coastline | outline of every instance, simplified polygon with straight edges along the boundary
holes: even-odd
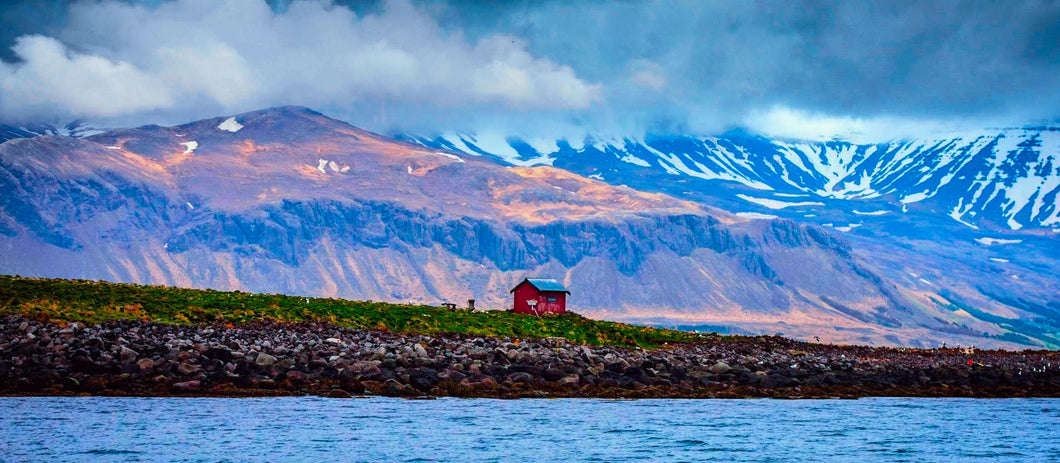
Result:
[[[883,397],[1060,397],[1060,351],[969,351],[957,349],[917,349],[813,344],[773,336],[727,337],[706,334],[691,342],[670,344],[651,349],[583,345],[559,338],[529,339],[452,334],[422,334],[347,328],[323,322],[176,325],[132,320],[112,320],[93,325],[44,321],[21,315],[0,315],[0,396],[72,395],[246,397],[315,395],[329,397],[372,395],[413,398],[448,397],[489,398],[766,398],[793,399]]]

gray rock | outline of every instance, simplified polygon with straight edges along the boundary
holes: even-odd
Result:
[[[349,370],[355,373],[371,375],[380,371],[381,362],[377,360],[373,360],[371,361],[358,361],[349,366]]]
[[[542,376],[545,380],[550,381],[557,381],[566,376],[564,371],[562,369],[554,368],[548,368],[543,371]]]
[[[129,363],[137,359],[140,354],[136,351],[124,346],[122,346],[120,350],[120,357],[123,363]]]
[[[296,370],[286,372],[286,378],[290,381],[297,384],[305,383],[308,379],[306,374],[300,371]]]
[[[711,367],[710,371],[715,374],[723,374],[732,370],[733,369],[729,365],[722,361],[719,361]]]
[[[188,375],[200,372],[202,369],[202,367],[198,365],[192,364],[185,362],[181,362],[178,367],[178,372],[184,375]]]
[[[518,350],[514,349],[509,349],[505,354],[509,361],[513,362],[517,362],[520,360],[521,356],[520,352]]]
[[[271,366],[277,362],[277,358],[271,355],[264,353],[259,353],[255,360],[255,364],[259,366]]]
[[[580,379],[579,375],[575,374],[571,374],[563,377],[558,382],[559,384],[564,385],[577,385],[580,383]]]
[[[197,380],[193,380],[189,381],[176,383],[172,385],[172,389],[179,392],[198,391],[201,387],[201,381]]]
[[[423,367],[413,370],[409,375],[409,381],[410,385],[421,391],[426,392],[439,382],[438,373],[432,369]]]
[[[530,383],[534,382],[534,378],[531,374],[524,372],[517,372],[511,374],[507,376],[507,381],[511,383]]]
[[[427,352],[422,344],[416,343],[414,346],[415,355],[420,358],[428,358],[429,356]]]
[[[414,392],[394,379],[387,379],[382,385],[380,392],[383,395],[394,397],[403,396],[415,395],[415,392]]]

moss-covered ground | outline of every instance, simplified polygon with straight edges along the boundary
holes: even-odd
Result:
[[[559,337],[583,344],[651,348],[666,344],[692,341],[698,336],[693,333],[594,320],[572,313],[554,316],[539,317],[503,311],[474,312],[463,310],[449,310],[437,307],[270,294],[261,294],[114,283],[96,281],[28,278],[0,275],[0,314],[20,314],[60,322],[98,323],[109,319],[133,319],[172,324],[202,324],[223,323],[240,324],[261,320],[287,322],[322,321],[353,328],[386,330],[427,334],[449,333],[530,338]]]

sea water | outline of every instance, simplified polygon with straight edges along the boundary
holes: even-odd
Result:
[[[314,397],[256,398],[200,398],[0,397],[0,461],[569,461],[1060,461],[1060,399],[956,399],[878,398],[855,400],[642,400],[546,399],[516,400],[467,399],[407,400],[390,398],[330,399]]]

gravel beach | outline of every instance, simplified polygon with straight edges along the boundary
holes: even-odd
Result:
[[[350,329],[323,323],[285,323],[259,322],[243,325],[175,325],[123,320],[87,326],[77,323],[56,323],[12,315],[0,317],[0,395],[224,396],[318,395],[332,397],[375,395],[407,397],[459,396],[463,397],[741,398],[746,397],[807,398],[886,396],[967,397],[1060,397],[1060,351],[990,351],[950,348],[933,350],[811,344],[773,336],[731,337],[703,334],[697,342],[670,345],[651,350],[579,345],[559,338],[521,339],[457,335],[431,335]]]

